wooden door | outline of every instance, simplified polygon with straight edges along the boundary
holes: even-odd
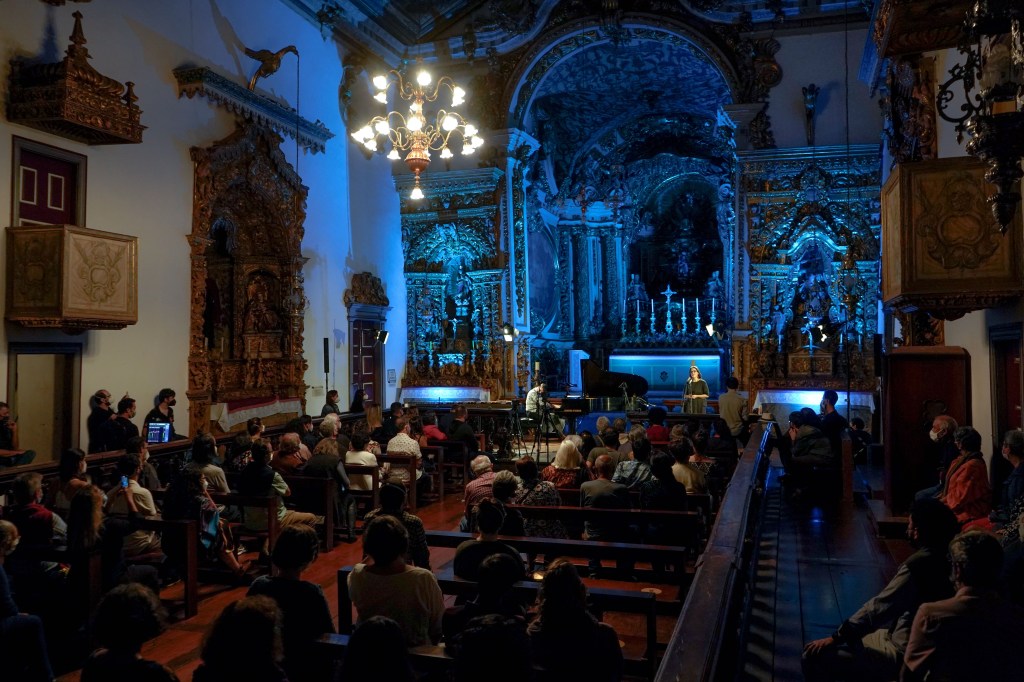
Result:
[[[361,388],[365,391],[367,399],[377,401],[382,400],[380,360],[381,356],[381,345],[376,342],[376,333],[380,327],[379,323],[370,320],[352,320],[351,349],[351,359],[352,385],[349,397],[350,401],[356,389]]]
[[[77,224],[78,209],[77,202],[79,165],[73,162],[22,149],[16,171],[19,175],[18,215],[20,225],[41,224]]]

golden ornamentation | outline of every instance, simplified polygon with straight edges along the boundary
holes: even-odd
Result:
[[[386,295],[381,279],[368,272],[353,274],[349,289],[346,289],[343,295],[343,301],[346,307],[350,307],[354,304],[372,305],[386,307],[390,305],[389,299]]]
[[[144,126],[140,124],[141,111],[137,105],[132,82],[122,83],[102,75],[88,63],[90,58],[81,24],[82,13],[75,11],[75,22],[70,44],[62,61],[54,63],[32,63],[21,59],[12,60],[9,80],[8,115],[10,121],[87,144],[141,143]]]

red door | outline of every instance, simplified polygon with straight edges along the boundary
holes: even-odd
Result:
[[[363,320],[352,320],[351,349],[352,394],[358,388],[363,388],[368,400],[378,401],[382,393],[380,383],[380,346],[376,340],[376,333],[379,328],[379,323]]]
[[[40,154],[23,148],[20,153],[20,162],[17,171],[20,175],[19,215],[21,224],[76,224],[76,200],[78,165],[64,160]]]

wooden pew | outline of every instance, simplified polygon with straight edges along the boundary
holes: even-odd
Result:
[[[276,494],[265,496],[247,496],[236,493],[208,492],[215,503],[227,506],[249,507],[262,508],[266,511],[268,522],[268,527],[266,531],[254,531],[244,528],[239,524],[231,524],[236,536],[255,537],[266,538],[268,558],[279,533],[279,525],[277,517],[277,511],[281,498]],[[151,490],[155,501],[162,502],[166,493],[166,489]]]
[[[407,471],[409,483],[407,487],[409,512],[415,513],[417,506],[416,481],[416,472],[418,468],[418,459],[415,455],[401,454],[390,454],[384,453],[377,456],[378,465],[389,464],[393,473],[396,469],[401,469]]]
[[[335,534],[336,530],[335,509],[337,505],[337,483],[334,479],[294,475],[288,475],[282,477],[288,485],[292,493],[285,501],[288,506],[324,517],[324,533],[325,551],[330,551],[335,546]]]
[[[351,477],[352,475],[371,476],[371,489],[367,491],[355,489],[350,489],[350,493],[356,498],[357,502],[363,500],[369,504],[369,509],[373,509],[379,507],[380,477],[380,471],[378,466],[349,464],[345,464],[345,471]]]
[[[199,530],[197,522],[193,520],[170,520],[147,518],[138,520],[141,528],[160,532],[162,544],[165,549],[173,547],[172,553],[177,562],[183,586],[183,604],[186,619],[197,615],[199,598],[198,587],[198,574]]]
[[[571,506],[538,506],[508,505],[508,509],[516,509],[526,519],[535,519],[558,520],[571,524],[581,524],[587,521],[612,521],[621,525],[643,526],[652,523],[671,523],[687,540],[686,547],[696,551],[700,535],[701,516],[699,512],[631,509],[627,510]]]
[[[453,482],[449,485],[450,490],[458,492],[464,489],[469,480],[469,462],[468,449],[465,443],[461,441],[428,439],[428,445],[432,447],[439,447],[443,451],[439,466],[443,480],[445,473],[451,473]]]
[[[521,553],[529,555],[543,555],[547,557],[570,557],[603,560],[651,562],[684,566],[689,554],[689,548],[685,546],[673,546],[649,544],[612,542],[588,540],[572,540],[532,537],[501,536],[500,540],[511,546]],[[454,531],[428,531],[426,531],[427,546],[455,548],[462,542],[476,538],[473,534]],[[621,510],[598,510],[602,511],[616,511],[625,513]]]

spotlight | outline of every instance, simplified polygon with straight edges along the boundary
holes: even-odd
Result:
[[[711,322],[705,326],[705,330],[708,334],[710,336],[714,336],[715,332],[714,326]]]
[[[509,323],[506,323],[501,326],[503,340],[506,342],[512,342],[515,336],[519,336],[519,330]]]
[[[382,329],[380,329],[375,332],[375,340],[377,343],[386,344],[389,336],[389,331]]]

